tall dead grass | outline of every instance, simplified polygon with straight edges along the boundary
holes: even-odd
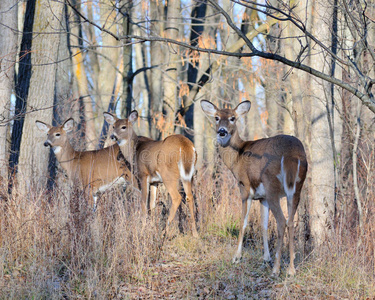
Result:
[[[0,233],[1,246],[0,255],[1,267],[0,274],[0,288],[3,298],[75,298],[80,296],[89,297],[109,297],[116,292],[119,282],[145,279],[150,262],[156,259],[159,234],[155,220],[143,221],[140,216],[139,203],[130,197],[126,198],[124,194],[117,191],[108,192],[100,201],[100,210],[94,214],[91,208],[86,205],[87,201],[82,193],[74,190],[66,192],[56,189],[53,195],[48,196],[45,190],[32,188],[25,194],[17,193],[0,203],[1,222]]]
[[[88,199],[79,191],[56,187],[52,194],[35,186],[23,193],[18,189],[9,197],[4,188],[0,206],[0,295],[1,299],[37,298],[55,299],[66,298],[95,298],[106,299],[119,297],[124,287],[143,285],[156,285],[154,267],[174,254],[176,259],[190,257],[199,263],[214,264],[219,270],[211,273],[207,280],[215,280],[230,273],[232,266],[227,258],[234,252],[239,225],[241,205],[236,180],[219,162],[215,173],[203,168],[195,178],[194,191],[197,207],[197,223],[201,241],[191,238],[188,222],[182,222],[184,234],[178,230],[179,216],[174,219],[169,238],[164,241],[162,236],[166,213],[163,205],[159,204],[155,212],[146,220],[141,219],[139,198],[130,191],[114,190],[103,195],[99,202],[99,209],[95,214],[86,204]],[[375,292],[371,284],[374,280],[374,241],[368,236],[362,238],[361,243],[353,235],[347,236],[344,227],[337,226],[334,237],[306,257],[300,255],[296,278],[275,280],[274,298],[300,298],[314,295],[318,298],[329,296],[363,298],[375,296]],[[253,268],[251,261],[261,262],[262,247],[258,204],[252,206],[250,225],[246,235],[244,265],[240,268]],[[176,285],[176,289],[191,289],[184,294],[189,296],[194,286],[194,277],[188,283]],[[170,206],[167,194],[161,187],[158,198],[166,207]],[[275,234],[274,220],[271,216],[270,236],[272,252]],[[239,273],[238,277],[229,277],[231,282],[238,280],[238,286],[244,283],[245,273]],[[181,218],[188,213],[187,206],[183,204]],[[284,246],[285,257],[289,256]],[[172,280],[168,285],[177,284]]]

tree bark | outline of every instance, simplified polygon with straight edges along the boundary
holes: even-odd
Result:
[[[201,38],[204,30],[204,21],[206,14],[207,5],[207,1],[203,1],[201,2],[197,2],[194,7],[191,14],[191,23],[190,44],[194,46],[198,45],[199,38]],[[194,51],[190,55],[188,68],[187,73],[187,80],[189,87],[189,93],[197,83],[198,71],[199,66],[200,68],[199,59],[199,53]],[[194,101],[187,111],[185,116],[185,120],[186,126],[190,129],[194,130]],[[184,107],[187,103],[188,97],[184,97]],[[194,139],[194,135],[187,134],[188,137],[193,140]]]
[[[150,72],[150,84],[151,94],[150,113],[153,119],[153,124],[151,133],[151,137],[157,140],[160,136],[161,131],[155,126],[157,122],[161,117],[163,108],[163,85],[161,84],[164,80],[163,79],[163,75],[161,63],[163,62],[164,58],[164,54],[163,49],[167,48],[159,42],[151,42],[150,47],[151,62],[151,66],[159,66],[154,68]],[[155,0],[151,0],[150,3],[151,31],[154,35],[158,36],[162,36],[164,29],[164,22],[165,18],[164,9],[162,1]]]
[[[121,102],[121,118],[125,118],[131,113],[132,109],[132,82],[129,80],[132,76],[133,71],[132,66],[132,50],[131,39],[125,39],[124,43],[122,56],[124,69],[123,70],[122,89]],[[131,18],[132,16],[132,1],[123,1],[120,11],[122,13],[123,17],[122,25],[123,35],[130,35],[132,32]]]
[[[134,89],[134,97],[137,101],[136,106],[138,109],[138,113],[140,117],[138,120],[139,125],[139,135],[150,137],[150,133],[149,118],[150,117],[149,110],[150,99],[149,94],[149,84],[146,72],[140,72],[134,79],[135,82],[133,83]],[[135,57],[135,61],[136,71],[147,67],[146,63],[145,50],[145,43],[138,43],[133,46]],[[135,9],[135,15],[142,16],[141,6],[139,4]],[[138,25],[133,25],[133,29],[132,29],[135,34],[140,34],[141,31]],[[143,18],[138,21],[142,22]]]
[[[284,130],[287,125],[291,133],[300,139],[305,146],[305,150],[308,158],[308,162],[310,163],[311,144],[310,140],[311,126],[311,103],[315,100],[311,99],[312,89],[311,85],[312,81],[310,75],[284,65],[284,76],[288,90],[287,91],[291,98],[291,103],[286,103],[289,110],[284,112],[288,115],[284,117]],[[298,208],[298,218],[296,221],[296,228],[298,236],[297,240],[303,256],[307,256],[311,252],[312,241],[311,237],[310,216],[311,208],[310,210],[311,198],[310,192],[311,184],[311,169],[310,166],[301,196],[300,204]],[[303,46],[298,39],[286,39],[287,36],[295,36],[299,33],[295,26],[286,26],[282,28],[283,47],[285,51],[285,55],[288,59],[292,59],[298,56]],[[299,8],[306,7],[306,15],[308,19],[301,20],[306,24],[309,31],[311,31],[312,23],[311,17],[312,15],[312,5],[307,5],[308,1],[298,1]],[[311,58],[307,57],[305,62],[310,65]],[[290,124],[291,119],[294,124]]]
[[[93,83],[92,90],[93,97],[98,104],[101,101],[100,94],[99,78],[100,72],[99,56],[98,47],[98,43],[96,34],[94,28],[91,26],[87,26],[86,29],[87,38],[90,44],[89,52],[87,52],[90,62],[89,66],[90,68],[90,76]],[[98,4],[92,1],[87,3],[87,18],[92,21],[94,20],[94,11],[97,7]],[[85,29],[85,26],[83,26],[82,29]],[[77,16],[74,17],[78,19]]]
[[[14,85],[15,64],[17,53],[18,44],[17,25],[17,9],[18,5],[16,0],[4,0],[0,2],[0,176],[6,179],[8,172],[8,151],[9,145],[8,141],[9,125],[8,123],[9,119],[9,113],[11,96]]]
[[[15,92],[16,96],[15,115],[12,131],[11,142],[11,149],[9,161],[10,175],[10,182],[9,187],[11,188],[13,184],[13,177],[16,173],[19,160],[20,149],[22,133],[24,122],[28,94],[29,90],[31,74],[31,60],[32,36],[34,19],[36,0],[31,0],[27,2],[24,22],[20,53],[19,54],[19,66]]]
[[[96,148],[97,135],[95,128],[95,116],[91,96],[89,93],[88,81],[84,64],[83,47],[83,39],[80,19],[76,12],[73,12],[73,15],[75,26],[71,28],[70,40],[72,53],[73,73],[75,78],[74,87],[75,92],[74,97],[79,104],[80,107],[81,119],[79,123],[82,130],[85,143],[81,143],[80,149],[92,150]],[[80,1],[73,0],[72,3],[77,11],[80,12]]]
[[[58,48],[61,31],[59,31],[62,20],[63,4],[59,2],[52,2],[45,0],[38,0],[36,5],[35,16],[33,31],[33,41],[31,62],[32,66],[32,72],[28,97],[28,112],[25,117],[20,150],[18,174],[19,182],[26,182],[26,188],[29,184],[34,183],[41,187],[45,187],[47,175],[49,149],[44,147],[39,135],[35,129],[35,121],[38,120],[48,123],[52,122],[54,94],[58,52]],[[30,111],[37,110],[34,112]]]
[[[63,18],[61,22],[63,33],[62,31],[59,37],[58,58],[58,62],[56,73],[56,86],[55,91],[54,110],[53,125],[62,124],[66,120],[71,117],[77,114],[79,109],[77,104],[72,100],[71,83],[70,73],[71,69],[71,65],[70,54],[68,46],[67,7],[63,7]]]
[[[168,44],[168,50],[165,57],[166,65],[165,65],[163,81],[164,93],[164,98],[163,109],[165,113],[165,125],[162,134],[163,138],[171,135],[174,131],[175,119],[175,115],[177,104],[177,95],[178,73],[178,66],[177,62],[180,56],[178,47],[172,44]],[[165,37],[175,40],[179,38],[180,34],[178,21],[181,15],[180,10],[180,0],[168,2],[168,7],[166,28],[164,30]]]
[[[279,104],[282,102],[281,97],[282,93],[280,83],[281,85],[281,75],[280,73],[281,69],[279,64],[273,61],[264,61],[265,65],[263,69],[265,80],[265,101],[268,118],[267,119],[267,135],[272,136],[280,132],[280,121]],[[281,54],[281,26],[278,22],[270,27],[269,32],[266,37],[266,51],[277,54]],[[277,0],[271,0],[270,4],[275,7],[279,7],[278,6]]]
[[[99,60],[100,64],[100,71],[98,76],[99,84],[99,93],[96,98],[96,105],[97,109],[96,114],[102,121],[103,112],[108,110],[116,80],[116,76],[119,67],[120,47],[119,41],[109,34],[105,32],[102,32],[102,45],[105,46],[100,49],[101,56]],[[117,13],[115,7],[113,7],[113,1],[108,0],[100,1],[100,18],[102,27],[106,29],[113,34],[117,34],[118,30],[116,17]],[[101,128],[102,122],[98,123],[98,129]]]
[[[327,110],[327,101],[331,101],[330,86],[327,82],[315,78],[312,82],[312,86],[311,127],[311,172],[312,184],[311,189],[312,195],[311,202],[311,227],[315,246],[319,246],[331,232],[333,222],[335,189],[333,153]],[[328,45],[330,42],[330,34],[331,32],[333,8],[330,4],[324,4],[318,1],[313,2],[315,14],[313,24],[313,34]],[[332,67],[327,62],[323,53],[316,53],[311,63],[315,69],[323,71]]]

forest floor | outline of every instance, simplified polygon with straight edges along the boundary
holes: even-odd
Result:
[[[212,243],[208,240],[197,240],[191,237],[178,237],[173,241],[168,242],[164,250],[162,260],[154,264],[149,271],[150,275],[147,282],[138,281],[134,284],[125,283],[120,289],[120,294],[126,298],[157,299],[260,299],[274,298],[278,289],[289,283],[270,277],[271,267],[262,265],[261,259],[255,259],[246,251],[240,264],[231,264],[231,255],[236,245]]]
[[[220,238],[209,236],[197,239],[189,235],[179,235],[166,243],[163,252],[159,261],[151,263],[144,280],[137,278],[121,283],[117,292],[117,298],[142,299],[331,299],[375,299],[375,287],[367,284],[365,280],[362,284],[349,276],[357,276],[350,272],[350,264],[344,267],[345,271],[340,271],[340,267],[336,268],[334,261],[324,265],[307,260],[296,264],[297,273],[295,277],[286,276],[286,268],[289,260],[287,250],[284,246],[281,274],[277,277],[272,275],[272,266],[263,262],[262,245],[253,245],[254,241],[245,241],[242,260],[237,264],[232,264],[232,256],[236,249],[236,237],[228,236]]]

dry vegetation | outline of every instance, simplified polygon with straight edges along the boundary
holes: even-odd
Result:
[[[201,239],[194,239],[189,232],[185,214],[189,211],[184,205],[174,222],[170,238],[163,243],[161,232],[164,224],[166,211],[163,205],[159,204],[154,214],[144,221],[141,217],[139,199],[130,192],[110,191],[101,198],[98,211],[95,215],[86,205],[83,195],[76,191],[55,188],[52,194],[32,187],[26,194],[14,193],[12,197],[2,197],[0,204],[1,221],[0,226],[0,299],[73,299],[77,298],[118,299],[183,299],[187,298],[208,299],[257,299],[261,298],[292,299],[373,299],[375,295],[374,280],[374,241],[363,237],[361,244],[341,226],[337,226],[336,237],[305,257],[297,256],[297,277],[287,279],[284,268],[279,278],[271,278],[271,268],[262,264],[262,247],[257,205],[252,206],[253,213],[246,237],[243,261],[236,265],[231,264],[231,257],[235,249],[240,213],[240,204],[238,190],[232,175],[219,165],[215,176],[210,176],[209,170],[198,172],[195,182],[195,195],[198,208],[198,228]],[[167,193],[160,188],[159,197],[168,208]],[[274,224],[270,228],[271,251],[275,240]]]

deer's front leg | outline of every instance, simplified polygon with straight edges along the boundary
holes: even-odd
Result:
[[[266,262],[270,262],[271,260],[269,249],[268,240],[268,231],[269,211],[269,205],[266,199],[262,199],[261,202],[260,212],[261,214],[262,232],[264,249],[264,253],[263,260]]]
[[[141,204],[142,214],[145,218],[147,215],[147,206],[149,191],[149,178],[148,176],[144,176],[140,179],[141,189],[141,196],[142,194],[141,200]]]
[[[155,185],[150,185],[150,210],[151,212],[155,209],[156,205],[157,188],[157,186]]]
[[[252,201],[252,196],[254,196],[250,194],[250,186],[246,186],[241,182],[240,181],[240,186],[242,205],[242,211],[240,229],[238,240],[237,249],[237,251],[232,261],[234,263],[238,263],[240,260],[242,256],[242,249],[244,233],[248,222],[248,219]]]

